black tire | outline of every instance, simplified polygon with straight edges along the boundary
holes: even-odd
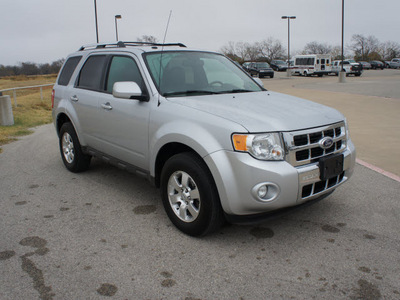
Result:
[[[91,156],[87,155],[82,152],[81,146],[76,133],[72,124],[68,122],[63,124],[60,130],[59,137],[59,146],[62,159],[64,164],[69,171],[76,173],[84,171],[88,169],[90,164]]]
[[[166,213],[173,224],[181,231],[191,236],[200,236],[208,234],[217,230],[221,227],[224,221],[223,213],[215,183],[209,170],[203,160],[194,153],[186,152],[172,156],[164,165],[161,175],[161,196]]]
[[[270,78],[274,78],[274,75],[270,75]]]

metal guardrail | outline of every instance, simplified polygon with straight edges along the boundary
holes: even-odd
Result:
[[[18,90],[36,88],[40,88],[40,92],[41,100],[43,100],[43,87],[52,86],[55,84],[53,82],[52,84],[48,84],[32,86],[20,87],[12,88],[8,89],[0,90],[0,93],[9,91],[13,91],[13,94],[14,106],[17,107],[17,95],[16,91]]]

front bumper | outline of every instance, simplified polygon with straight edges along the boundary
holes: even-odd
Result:
[[[271,71],[260,71],[259,74],[260,77],[267,77],[267,76],[269,77],[274,75],[274,71],[273,70]]]
[[[320,176],[319,163],[314,163],[298,167],[294,167],[286,161],[263,161],[255,159],[246,153],[242,153],[229,151],[219,151],[211,154],[204,158],[213,175],[217,187],[224,212],[228,215],[235,215],[240,216],[260,214],[298,205],[320,198],[329,193],[349,179],[353,173],[355,162],[355,149],[350,139],[348,141],[347,148],[341,153],[344,155],[343,168],[343,173],[332,179],[325,181],[321,181]],[[265,200],[260,199],[254,191],[260,184],[267,184],[271,193]]]

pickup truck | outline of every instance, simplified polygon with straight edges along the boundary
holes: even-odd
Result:
[[[400,58],[395,58],[391,60],[389,64],[389,67],[395,69],[396,69],[400,68]]]
[[[346,76],[352,75],[357,76],[361,76],[363,69],[361,64],[356,62],[353,60],[344,60],[343,63],[343,68],[346,73]],[[337,60],[332,63],[332,68],[331,73],[338,75],[342,68],[341,65],[341,60]]]

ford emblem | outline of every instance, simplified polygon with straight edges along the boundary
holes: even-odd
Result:
[[[332,147],[334,142],[333,139],[334,138],[329,137],[325,137],[319,141],[319,143],[320,147],[324,149],[328,149]]]

